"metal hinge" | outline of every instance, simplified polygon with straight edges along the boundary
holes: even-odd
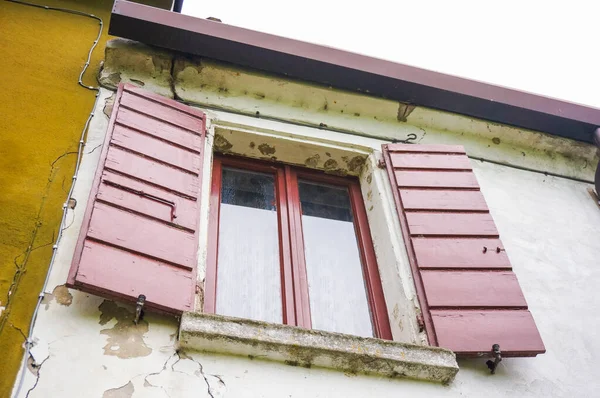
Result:
[[[419,332],[423,332],[425,327],[424,319],[422,314],[417,314],[416,318],[419,329]]]
[[[381,169],[385,169],[386,167],[385,159],[379,159],[377,165],[377,167]]]
[[[492,353],[494,356],[494,361],[490,360],[489,359],[486,363],[487,367],[491,370],[491,374],[495,374],[498,365],[502,360],[500,348],[499,344],[494,344],[492,347]]]
[[[135,315],[134,323],[137,325],[143,316],[144,311],[143,310],[145,304],[146,296],[142,294],[141,293],[138,297],[136,304]]]

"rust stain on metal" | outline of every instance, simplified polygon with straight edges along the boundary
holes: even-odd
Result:
[[[276,151],[274,146],[270,146],[269,144],[263,143],[258,146],[259,151],[264,155],[267,156],[273,155]]]
[[[123,307],[120,307],[112,301],[104,300],[98,309],[101,311],[99,325],[105,325],[113,319],[117,322],[111,329],[102,329],[99,333],[108,336],[107,343],[104,347],[104,355],[116,356],[122,359],[131,358],[144,357],[150,355],[152,349],[145,344],[144,337],[145,333],[147,333],[149,328],[148,323],[142,319],[136,324],[134,323],[135,313]]]

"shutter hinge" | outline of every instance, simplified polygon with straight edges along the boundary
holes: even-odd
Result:
[[[418,327],[419,327],[419,332],[423,332],[425,327],[424,319],[422,314],[420,313],[421,314],[417,314],[416,318]]]
[[[136,304],[135,315],[134,323],[137,325],[142,317],[143,317],[143,312],[144,314],[143,308],[145,304],[146,296],[142,294],[141,293],[138,297]]]
[[[377,165],[377,167],[381,169],[385,169],[386,167],[385,159],[379,159]]]
[[[494,356],[494,361],[490,360],[489,359],[486,363],[487,367],[491,370],[491,374],[495,374],[496,369],[498,365],[502,360],[500,348],[499,344],[494,344],[492,347],[492,352]]]

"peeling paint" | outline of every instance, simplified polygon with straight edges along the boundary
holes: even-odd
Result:
[[[59,304],[63,306],[71,306],[73,299],[73,297],[68,288],[64,285],[60,285],[55,287],[52,293],[48,293],[44,294],[44,297],[41,303],[45,305],[45,309],[48,310],[49,306],[52,301],[56,301]]]
[[[124,386],[112,389],[106,390],[103,394],[102,398],[131,398],[135,390],[133,383],[131,381],[124,385]]]
[[[107,343],[103,348],[105,355],[116,356],[123,359],[129,358],[144,357],[151,354],[152,349],[146,345],[144,338],[144,334],[148,332],[148,323],[142,319],[136,325],[133,321],[135,317],[135,313],[123,307],[121,307],[112,301],[104,300],[98,309],[101,311],[99,325],[105,325],[114,318],[117,322],[112,328],[106,329],[102,329],[99,333],[108,336]]]
[[[110,118],[114,104],[116,93],[113,93],[107,100],[104,107],[103,108],[103,113],[109,118]]]

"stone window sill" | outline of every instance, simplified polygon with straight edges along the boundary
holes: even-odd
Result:
[[[180,329],[180,343],[182,348],[258,358],[282,362],[290,365],[308,367],[320,367],[352,372],[368,373],[391,377],[402,377],[444,383],[451,382],[459,370],[454,353],[442,348],[416,345],[314,330],[309,330],[296,327],[210,314],[188,312],[183,314]]]

